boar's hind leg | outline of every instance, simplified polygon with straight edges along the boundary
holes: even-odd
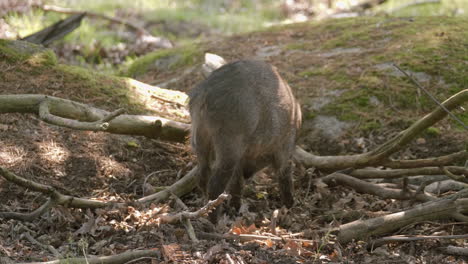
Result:
[[[216,159],[214,167],[212,170],[212,174],[208,182],[208,194],[210,201],[216,198],[225,190],[229,182],[230,184],[228,192],[232,195],[231,204],[234,205],[240,205],[240,197],[243,183],[242,162],[241,162],[244,151],[242,147],[242,140],[238,137],[229,137],[229,140],[221,140],[224,138],[218,139],[222,142],[216,142],[216,138],[213,143],[215,151],[215,155]]]
[[[209,138],[197,137],[195,140],[196,143],[192,142],[193,147],[197,156],[198,166],[198,185],[204,196],[204,198],[208,199],[207,190],[208,181],[210,176],[210,162],[211,148],[212,148],[210,143]]]
[[[283,204],[288,208],[292,206],[294,202],[293,193],[293,185],[292,176],[291,165],[289,161],[289,157],[280,154],[276,156],[274,161],[273,165],[279,185],[281,199]]]

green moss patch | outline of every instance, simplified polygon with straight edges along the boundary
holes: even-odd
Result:
[[[195,64],[197,57],[201,57],[202,53],[198,46],[199,45],[192,44],[181,47],[170,49],[159,50],[148,54],[137,59],[133,62],[123,74],[123,75],[131,77],[137,77],[142,75],[151,71],[155,71],[173,70],[178,67],[190,65]]]

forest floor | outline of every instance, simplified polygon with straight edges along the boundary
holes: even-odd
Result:
[[[341,186],[330,188],[318,180],[325,172],[304,168],[296,163],[294,174],[296,203],[292,209],[281,208],[277,186],[269,170],[259,173],[246,185],[242,209],[236,218],[224,217],[214,226],[203,218],[192,221],[196,232],[246,234],[269,236],[273,212],[279,208],[276,235],[284,237],[282,241],[257,239],[246,242],[213,239],[199,234],[200,243],[191,243],[182,224],[160,224],[154,215],[181,210],[173,200],[163,204],[154,204],[144,209],[130,206],[111,210],[87,210],[58,207],[31,223],[0,219],[0,255],[19,262],[52,260],[56,258],[44,245],[53,246],[64,257],[74,257],[111,255],[130,250],[158,248],[161,254],[150,263],[466,263],[466,259],[441,253],[438,248],[448,245],[466,245],[466,241],[446,240],[431,240],[389,244],[370,250],[364,241],[354,241],[345,245],[338,244],[332,228],[362,218],[369,218],[400,211],[414,205],[414,201],[385,200]],[[0,165],[25,178],[53,186],[64,194],[101,200],[130,201],[149,194],[154,188],[172,185],[179,176],[193,167],[195,160],[188,143],[173,143],[139,137],[115,135],[98,132],[77,131],[45,124],[34,115],[2,114],[0,118]],[[294,85],[296,93],[305,107],[313,104],[307,98],[318,96],[315,86],[311,86],[310,78],[315,77],[316,84],[328,89],[325,75],[336,74],[334,84],[351,85],[354,93],[359,89],[340,78],[337,74],[366,77],[359,61],[360,51],[344,53],[350,63],[346,72],[339,71],[343,65],[333,59],[333,54],[296,51],[307,47],[296,39],[319,37],[318,33],[308,33],[306,27],[292,27],[288,30],[256,33],[233,37],[227,41],[214,41],[203,48],[223,55],[229,59],[252,53],[251,47],[268,46],[261,52],[273,52],[267,57]],[[408,106],[397,118],[394,113],[387,115],[384,124],[394,124],[391,129],[384,126],[377,128],[375,133],[358,129],[353,132],[347,132],[333,142],[310,139],[310,133],[305,133],[300,140],[301,144],[321,155],[358,153],[382,143],[408,124],[409,120],[418,120],[424,110],[410,111]],[[467,135],[453,129],[445,120],[441,127],[442,134],[425,134],[394,157],[403,159],[433,157],[462,150]],[[43,204],[46,198],[0,178],[0,211],[29,212]],[[16,86],[1,87],[1,94],[39,93],[69,98],[81,95],[76,84],[70,88],[51,81],[61,76],[49,76],[49,85],[37,85],[37,77],[24,71]],[[408,226],[389,235],[434,235],[467,234],[468,224],[450,221],[428,222]],[[181,199],[193,211],[204,205],[200,193],[196,190]],[[173,87],[186,91],[201,79],[185,77]],[[158,80],[170,79],[185,71],[181,68],[157,75]],[[96,107],[108,105],[105,96],[98,98],[82,98],[82,102],[92,102]],[[328,72],[318,72],[309,65],[329,65]],[[150,74],[146,72],[138,79],[151,83]],[[278,43],[289,48],[289,52],[280,51],[277,55]],[[381,113],[389,109],[382,103],[375,111]],[[306,110],[307,118],[313,119],[313,110]],[[0,69],[7,69],[7,62],[0,61]],[[29,234],[40,243],[31,242],[25,234]],[[342,41],[326,35],[327,41]],[[403,124],[396,122],[396,118],[406,119]],[[372,48],[356,45],[366,51]],[[379,86],[385,87],[385,83],[374,82]],[[335,27],[330,34],[338,34]],[[236,45],[247,41],[250,45]],[[365,115],[364,120],[374,119]],[[15,72],[20,77],[22,70]],[[338,148],[328,144],[339,144]],[[138,263],[149,263],[148,259]]]

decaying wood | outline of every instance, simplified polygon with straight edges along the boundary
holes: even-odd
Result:
[[[407,225],[423,221],[438,220],[452,218],[457,213],[464,213],[468,212],[468,192],[460,192],[460,194],[451,198],[442,198],[422,204],[417,205],[410,209],[403,211],[379,217],[363,220],[359,220],[341,225],[338,229],[338,240],[342,243],[347,243],[353,240],[366,240],[372,236],[378,236],[384,234],[389,233]]]
[[[188,134],[190,125],[155,116],[131,115],[121,115],[113,116],[120,113],[120,111],[109,113],[107,111],[69,100],[50,96],[35,94],[23,94],[21,95],[0,95],[0,113],[31,113],[39,115],[45,121],[57,125],[63,125],[74,128],[78,128],[90,130],[99,130],[117,134],[142,135],[151,138],[159,138],[165,140],[176,141],[181,142],[185,140]],[[108,121],[109,117],[114,118]],[[103,123],[109,123],[103,126]]]
[[[20,264],[58,264],[63,263],[86,264],[122,264],[139,259],[145,259],[158,258],[160,255],[160,251],[156,249],[152,249],[150,250],[141,250],[129,251],[119,254],[111,256],[106,256],[96,257],[92,256],[80,258],[67,258],[50,261],[42,262],[37,262],[17,263]]]

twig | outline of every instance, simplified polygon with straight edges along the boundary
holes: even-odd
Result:
[[[181,220],[186,230],[189,237],[192,241],[192,242],[196,243],[199,241],[196,236],[193,226],[190,220],[191,219],[189,219],[185,217],[183,215]],[[187,210],[189,209],[185,204],[179,197],[172,193],[171,194],[173,198],[174,198],[176,202],[183,210]]]
[[[230,195],[226,193],[221,193],[215,200],[211,201],[210,201],[204,206],[198,210],[194,212],[188,212],[184,211],[176,214],[162,214],[159,218],[162,224],[163,223],[172,223],[180,221],[183,218],[189,219],[193,219],[198,218],[207,214],[226,200],[230,198]]]
[[[410,75],[405,71],[395,64],[393,64],[393,66],[403,73],[406,76],[420,89],[424,92],[425,92],[427,96],[429,96],[431,100],[432,100],[440,107],[445,111],[455,120],[464,127],[465,130],[468,130],[468,126],[466,125],[451,112],[442,104],[426,89],[416,80]]]

